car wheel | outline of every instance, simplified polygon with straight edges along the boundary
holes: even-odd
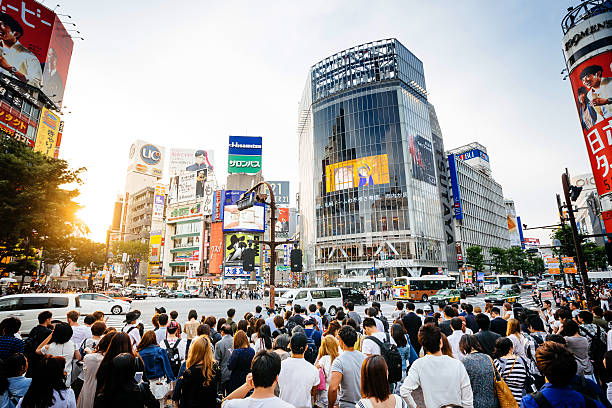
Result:
[[[121,306],[117,305],[112,307],[111,312],[114,315],[119,315],[122,311],[122,310]]]
[[[336,314],[336,308],[335,306],[331,306],[328,311],[331,316],[335,316]]]
[[[422,298],[422,302],[426,302],[428,301],[428,297],[427,295],[423,295]]]

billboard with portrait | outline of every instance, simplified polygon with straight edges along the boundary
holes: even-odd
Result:
[[[56,14],[45,6],[33,0],[10,0],[2,2],[0,17],[0,24],[3,28],[0,40],[0,51],[6,63],[0,67],[0,73],[4,74],[42,90],[53,101],[61,106],[73,47],[73,40]]]
[[[409,138],[409,149],[411,157],[413,178],[420,180],[435,186],[436,184],[435,167],[434,163],[432,143],[423,137],[418,135],[414,136],[412,134]]]
[[[326,192],[328,193],[356,187],[386,184],[390,182],[388,160],[387,154],[381,155],[369,156],[327,165],[325,169],[326,187]]]
[[[224,245],[225,249],[225,263],[242,263],[244,250],[250,247],[256,251],[255,261],[255,265],[260,265],[261,246],[258,242],[262,239],[261,235],[256,234],[242,233],[236,232],[236,233],[225,234],[225,241]]]
[[[169,175],[171,176],[180,174],[185,171],[213,170],[214,155],[214,151],[202,149],[183,149],[171,148],[168,155],[169,165]]]
[[[278,217],[276,223],[275,230],[277,238],[288,238],[289,232],[289,208],[278,208]]]
[[[244,191],[236,190],[226,190],[225,192],[223,223],[223,227],[224,231],[252,231],[263,232],[265,229],[265,206],[263,205],[257,204],[250,208],[240,211],[238,209],[236,203]]]
[[[163,171],[165,150],[163,147],[140,140],[136,140],[130,147],[129,158],[128,171],[131,171],[153,176],[160,178],[163,176]]]

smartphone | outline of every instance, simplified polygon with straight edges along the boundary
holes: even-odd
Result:
[[[134,377],[136,382],[139,383],[142,381],[143,373],[144,372],[136,372]]]

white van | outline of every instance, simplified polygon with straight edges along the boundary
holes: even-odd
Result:
[[[278,300],[278,306],[282,308],[286,307],[287,301],[292,299],[293,305],[298,304],[306,309],[311,304],[315,304],[318,302],[322,302],[327,311],[331,316],[335,315],[339,307],[343,306],[343,298],[341,289],[336,287],[324,287],[320,288],[300,288],[288,290]]]
[[[31,329],[38,325],[38,314],[43,311],[48,310],[53,314],[53,319],[65,321],[67,312],[74,310],[80,311],[80,301],[77,295],[71,294],[31,293],[33,294],[18,294],[5,296],[0,299],[0,321],[5,318],[11,317],[15,317],[21,320],[21,326],[20,331],[22,335],[29,333]]]

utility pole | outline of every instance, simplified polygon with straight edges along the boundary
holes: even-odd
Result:
[[[564,235],[565,227],[565,218],[563,212],[563,206],[560,195],[558,193],[556,196],[558,207],[559,214],[561,225],[561,230]],[[560,272],[564,283],[569,285],[569,279],[564,272],[562,260],[563,255],[562,252],[563,246],[561,245],[559,249],[559,262]]]
[[[595,300],[592,295],[590,282],[584,261],[584,256],[580,242],[572,204],[570,194],[570,184],[568,169],[562,175],[562,184],[567,207],[572,234],[576,251],[576,259],[584,288],[588,306],[589,308],[595,306]]]

